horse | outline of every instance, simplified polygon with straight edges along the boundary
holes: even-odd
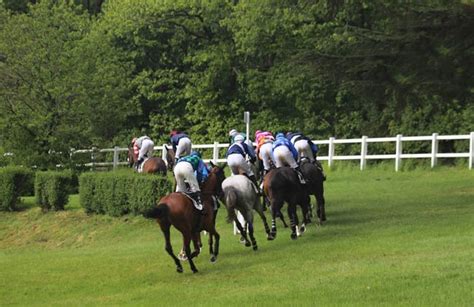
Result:
[[[179,259],[174,255],[170,239],[170,229],[172,225],[181,232],[183,239],[183,247],[191,269],[194,274],[198,272],[193,260],[200,252],[200,231],[205,229],[209,234],[209,248],[211,257],[209,261],[216,262],[219,251],[219,244],[220,236],[215,227],[214,195],[222,198],[223,193],[221,185],[225,178],[223,167],[216,166],[211,163],[212,167],[208,179],[202,184],[201,191],[201,196],[203,207],[203,216],[197,216],[201,213],[195,209],[192,201],[189,197],[182,193],[176,192],[168,194],[160,199],[157,206],[146,212],[145,216],[149,218],[155,218],[159,224],[165,238],[165,249],[175,262],[178,273],[183,273],[183,268]],[[193,241],[194,250],[191,254],[190,244]]]
[[[303,223],[300,230],[302,233],[305,229],[304,224],[309,223],[309,208],[310,200],[309,195],[301,183],[295,170],[289,167],[285,166],[276,169],[272,169],[264,178],[264,192],[270,201],[272,213],[272,225],[271,234],[275,237],[277,232],[275,220],[285,201],[288,203],[288,214],[290,218],[291,234],[291,239],[297,239],[297,226],[299,223],[296,211],[296,205],[298,205],[302,208],[303,214]]]
[[[151,157],[144,161],[142,169],[143,169],[143,173],[157,174],[166,175],[167,168],[165,163],[162,158],[156,157]],[[129,167],[133,167],[137,161],[137,157],[134,153],[133,148],[133,146],[129,145],[128,148],[128,157]]]
[[[322,171],[317,166],[306,159],[302,159],[300,166],[301,171],[306,181],[306,187],[307,191],[310,195],[314,195],[317,203],[317,215],[319,220],[319,224],[322,225],[322,221],[326,221],[325,207],[324,188],[323,184],[324,180]]]
[[[172,147],[169,147],[165,145],[166,155],[167,166],[169,171],[173,171],[173,170],[175,163],[175,152]]]
[[[263,222],[268,240],[273,240],[274,238],[270,233],[270,229],[263,211],[263,206],[252,182],[246,175],[236,175],[231,177],[226,178],[222,184],[226,208],[228,213],[227,220],[229,223],[234,221],[242,237],[245,241],[245,246],[249,247],[251,244],[255,252],[258,248],[254,235],[253,218],[253,210],[257,211]],[[235,210],[238,210],[244,218],[245,222],[245,225],[241,225],[236,215]],[[246,231],[247,226],[248,224],[248,232],[251,242],[248,240]]]

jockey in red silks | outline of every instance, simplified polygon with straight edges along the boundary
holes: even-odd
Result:
[[[132,143],[134,152],[134,155],[137,159],[136,165],[136,169],[138,170],[140,166],[146,158],[149,158],[153,156],[154,144],[150,137],[146,136],[142,136],[138,138],[136,138],[136,137],[132,139]]]

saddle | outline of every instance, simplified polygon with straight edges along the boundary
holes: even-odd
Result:
[[[181,193],[187,197],[192,201],[193,205],[197,210],[202,211],[204,210],[203,205],[199,205],[196,200],[189,195],[189,194],[182,192]]]
[[[143,172],[143,168],[148,159],[151,159],[147,157],[146,157],[138,167],[137,170],[138,173],[142,173]]]

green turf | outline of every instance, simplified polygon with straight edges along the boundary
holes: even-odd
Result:
[[[64,212],[43,213],[32,204],[34,198],[26,198],[21,212],[0,214],[0,305],[100,305],[104,304],[161,305],[279,305],[338,305],[473,306],[474,225],[474,171],[458,168],[418,169],[396,173],[390,169],[373,167],[362,172],[352,168],[330,172],[326,184],[327,222],[322,228],[311,225],[307,233],[294,242],[289,239],[290,233],[279,224],[278,235],[275,241],[266,241],[261,222],[257,217],[256,227],[259,250],[254,252],[238,243],[238,238],[232,235],[232,225],[224,223],[225,211],[220,209],[217,228],[221,235],[221,251],[217,263],[210,264],[207,245],[195,262],[200,272],[193,275],[185,262],[183,275],[176,273],[174,263],[164,250],[164,240],[156,222],[138,217],[110,217],[84,214],[78,203],[78,196],[74,195]],[[179,250],[181,237],[175,230],[172,234],[175,250]]]

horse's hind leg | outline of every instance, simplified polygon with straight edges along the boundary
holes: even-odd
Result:
[[[183,233],[183,244],[186,256],[190,265],[191,269],[194,272],[192,273],[197,273],[198,271],[192,259],[193,258],[191,253],[190,246],[190,245],[192,234],[187,232],[185,233]]]
[[[178,258],[174,255],[172,247],[170,240],[170,225],[168,224],[160,224],[160,226],[164,235],[165,239],[165,249],[170,256],[172,257],[175,262],[177,269],[178,274],[179,273],[183,273],[183,269],[181,264]]]
[[[241,236],[244,240],[245,246],[249,247],[251,244],[249,240],[248,239],[247,234],[245,228],[247,227],[243,227],[240,223],[238,219],[239,218],[235,218],[234,221],[241,235]]]
[[[273,240],[274,238],[271,234],[271,232],[264,213],[263,212],[262,208],[260,208],[256,210],[257,212],[261,218],[263,222],[265,230],[267,234],[267,240]]]
[[[196,232],[192,234],[192,240],[194,248],[194,250],[191,254],[191,258],[193,258],[197,257],[200,253],[201,247],[202,245],[200,239],[200,234]]]
[[[256,251],[258,248],[256,240],[254,236],[254,232],[253,223],[252,221],[248,223],[248,230],[250,239],[252,243],[253,250]]]
[[[217,259],[217,258],[219,251],[219,244],[220,236],[217,232],[213,226],[212,228],[208,230],[209,232],[209,241],[210,253],[211,257],[210,260],[213,264]],[[215,246],[213,246],[213,240],[215,237]]]
[[[296,205],[294,204],[289,203],[288,206],[288,214],[290,218],[291,233],[290,237],[294,240],[297,239],[297,233],[296,226],[298,222],[297,223],[296,209]]]
[[[321,225],[323,221],[326,221],[325,206],[325,201],[323,189],[322,187],[316,194],[316,197],[318,209],[317,211],[320,222]]]

